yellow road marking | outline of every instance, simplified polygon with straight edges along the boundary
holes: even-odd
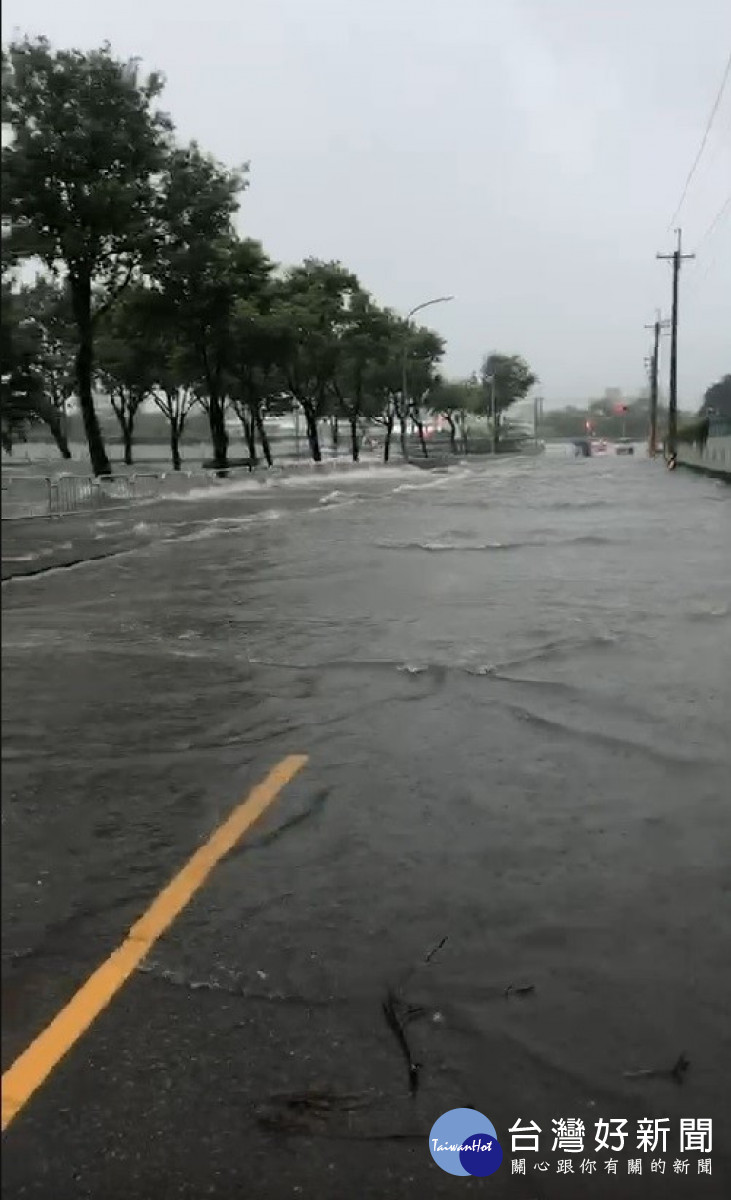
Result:
[[[293,755],[280,762],[197,851],[154,900],[143,915],[131,928],[124,941],[87,980],[68,1003],[2,1076],[2,1128],[3,1132],[60,1061],[108,1004],[161,936],[205,882],[214,867],[252,825],[307,762],[307,755]]]

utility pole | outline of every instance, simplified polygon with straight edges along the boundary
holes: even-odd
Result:
[[[494,372],[490,377],[491,414],[492,428],[492,454],[495,455],[497,450],[497,431],[496,422],[497,418],[496,409],[496,396],[495,392],[496,382]]]
[[[659,385],[659,350],[661,329],[667,326],[667,322],[662,321],[660,310],[656,310],[656,321],[651,325],[645,325],[646,329],[654,330],[653,351],[649,361],[651,390],[650,397],[650,417],[648,447],[649,458],[654,458],[657,450],[657,416]]]
[[[677,448],[677,355],[679,279],[681,263],[684,259],[694,259],[695,254],[682,254],[682,230],[676,229],[676,248],[672,254],[657,254],[655,258],[672,261],[673,267],[671,327],[671,349],[669,391],[667,453],[668,457],[675,455]]]

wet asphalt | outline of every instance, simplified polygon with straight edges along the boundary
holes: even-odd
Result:
[[[246,481],[211,495],[58,522],[18,522],[3,531],[3,1063],[4,1071],[108,955],[170,877],[269,769],[289,753],[308,753],[309,764],[219,867],[142,965],[3,1135],[4,1195],[37,1199],[202,1197],[443,1197],[478,1192],[497,1197],[723,1197],[731,1192],[729,1053],[731,845],[731,488],[639,458],[575,460],[559,455],[426,472],[399,468],[317,480]],[[628,1176],[625,1149],[616,1176],[557,1175],[550,1123],[559,1116],[595,1120],[626,1117],[632,1143],[638,1118],[671,1119],[666,1175]],[[490,1180],[452,1178],[433,1164],[426,1144],[433,1121],[451,1107],[475,1107],[495,1123],[506,1160]],[[714,1119],[713,1175],[697,1177],[697,1153],[688,1154],[689,1176],[673,1174],[679,1118]],[[511,1175],[509,1125],[537,1121],[550,1171]],[[669,1074],[682,1052],[689,1070]]]

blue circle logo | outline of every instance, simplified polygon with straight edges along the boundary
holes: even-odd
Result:
[[[503,1156],[494,1125],[484,1115],[473,1109],[461,1108],[448,1111],[435,1122],[430,1133],[429,1146],[432,1157],[441,1169],[452,1175],[484,1177],[493,1174],[501,1165]]]

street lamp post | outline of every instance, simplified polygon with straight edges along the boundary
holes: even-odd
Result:
[[[490,385],[490,415],[492,435],[491,441],[492,453],[495,456],[497,447],[496,431],[496,397],[495,386],[496,382],[494,373],[485,379]]]
[[[536,451],[538,450],[539,440],[539,429],[542,418],[542,408],[543,398],[538,396],[534,398],[534,447]]]
[[[402,359],[402,404],[404,407],[404,415],[406,411],[408,389],[407,372],[408,338],[408,325],[412,317],[419,311],[427,307],[435,304],[448,302],[454,299],[454,296],[443,296],[428,300],[417,305],[408,312],[405,319],[407,328],[405,332]]]

